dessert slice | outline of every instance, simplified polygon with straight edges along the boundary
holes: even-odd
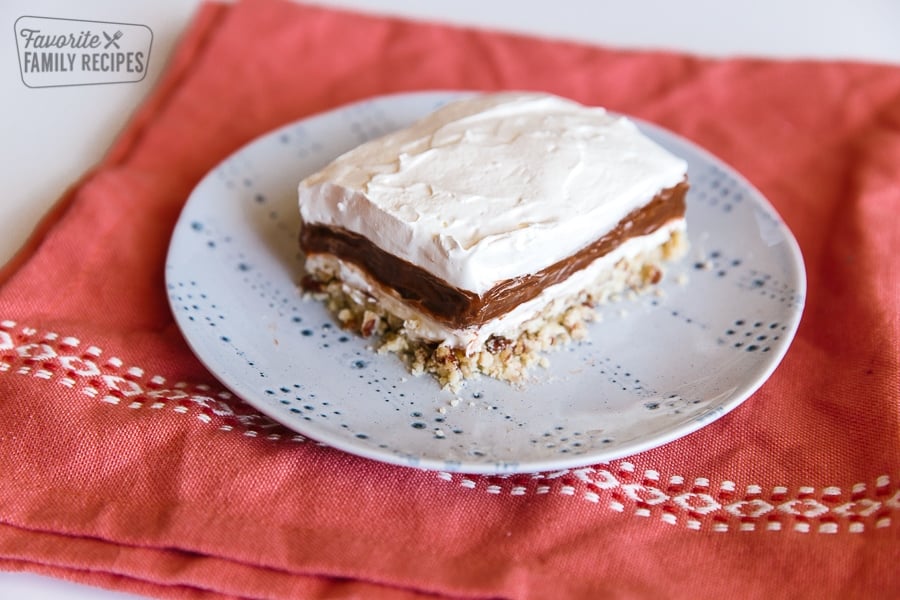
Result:
[[[324,300],[343,326],[378,338],[380,351],[396,351],[414,371],[435,373],[442,385],[456,389],[465,378],[481,373],[509,381],[521,381],[530,365],[545,362],[542,352],[585,334],[585,323],[595,316],[593,307],[630,290],[639,290],[660,281],[663,260],[676,258],[685,248],[686,163],[645,137],[630,120],[551,95],[528,93],[474,95],[447,105],[409,127],[358,146],[299,183],[300,245],[306,256],[305,290]]]

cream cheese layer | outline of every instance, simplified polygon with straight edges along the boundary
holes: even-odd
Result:
[[[475,96],[453,102],[407,128],[360,145],[299,183],[299,202],[302,221],[341,228],[363,236],[383,250],[427,270],[454,287],[482,294],[499,282],[538,271],[573,254],[605,234],[629,213],[649,202],[662,189],[675,186],[686,177],[686,163],[652,142],[629,120],[552,95],[528,93],[501,93]]]
[[[600,286],[614,272],[616,264],[623,260],[631,261],[643,254],[651,253],[669,240],[674,233],[685,231],[685,222],[680,220],[671,222],[648,235],[627,240],[613,251],[598,259],[563,282],[546,288],[536,297],[517,306],[507,313],[478,326],[455,328],[442,323],[411,307],[391,289],[387,289],[354,264],[342,260],[332,255],[311,255],[306,266],[311,272],[328,272],[343,282],[344,291],[359,304],[365,306],[369,299],[374,299],[379,306],[404,321],[404,333],[409,339],[440,343],[465,350],[467,355],[480,351],[493,335],[515,340],[528,328],[530,323],[541,316],[558,316],[583,292]],[[620,282],[612,281],[610,290],[616,293],[622,292]]]

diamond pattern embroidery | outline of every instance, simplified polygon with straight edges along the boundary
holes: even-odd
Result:
[[[716,532],[761,530],[800,533],[836,533],[842,530],[853,533],[893,526],[893,513],[900,510],[900,489],[893,489],[889,475],[877,477],[874,497],[863,482],[848,486],[854,498],[841,502],[841,487],[825,486],[817,499],[813,486],[796,486],[793,495],[787,486],[772,486],[767,497],[763,485],[749,484],[742,499],[733,480],[724,480],[716,488],[707,477],[693,477],[693,491],[680,491],[687,480],[682,474],[669,476],[669,486],[655,485],[660,479],[659,470],[647,470],[639,477],[634,464],[624,460],[592,467],[516,476],[474,476],[438,471],[438,480],[468,491],[511,496],[556,494],[565,497],[584,500],[616,512],[658,518],[665,523],[698,531],[705,529]],[[134,410],[142,408],[159,409],[169,408],[179,414],[192,415],[202,424],[211,424],[226,432],[236,431],[248,437],[263,437],[272,441],[306,442],[303,436],[286,431],[270,419],[234,399],[228,391],[203,384],[176,383],[168,386],[161,375],[145,376],[144,370],[134,366],[125,368],[120,358],[101,359],[103,351],[92,345],[79,353],[80,340],[48,332],[41,337],[34,328],[19,327],[12,320],[0,323],[0,375],[14,375],[38,378],[80,390],[87,397]]]

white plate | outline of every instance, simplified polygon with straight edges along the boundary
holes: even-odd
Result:
[[[166,283],[175,319],[197,356],[223,384],[257,409],[305,436],[354,454],[399,465],[473,473],[533,472],[587,465],[639,452],[689,434],[738,406],[766,380],[783,357],[799,323],[805,295],[805,275],[797,243],[768,202],[732,169],[694,145],[653,125],[639,123],[648,135],[688,161],[691,186],[688,199],[689,255],[666,275],[659,294],[648,294],[605,308],[603,321],[592,326],[590,340],[549,355],[551,367],[534,371],[534,380],[519,388],[485,378],[470,381],[458,395],[441,390],[431,376],[411,377],[395,356],[373,354],[368,341],[339,329],[320,303],[301,299],[297,286],[303,264],[297,241],[299,223],[295,188],[300,179],[359,143],[410,123],[461,93],[427,92],[380,97],[290,124],[260,138],[232,155],[204,178],[191,195],[176,226],[167,258]]]

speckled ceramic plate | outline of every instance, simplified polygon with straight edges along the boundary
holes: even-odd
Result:
[[[337,328],[320,303],[303,300],[297,290],[303,259],[297,248],[296,182],[352,146],[410,123],[460,93],[428,92],[382,97],[345,107],[289,125],[256,140],[231,156],[204,178],[188,200],[173,235],[166,266],[167,288],[175,318],[195,353],[224,385],[262,412],[305,436],[360,456],[413,467],[476,473],[530,472],[592,464],[655,447],[695,431],[738,406],[768,378],[786,352],[800,320],[805,291],[805,275],[797,243],[768,202],[740,176],[710,154],[658,127],[640,124],[647,134],[688,161],[691,187],[688,200],[690,254],[666,275],[659,292],[605,308],[602,322],[592,325],[590,340],[549,355],[551,367],[534,371],[534,378],[519,388],[485,378],[470,381],[458,395],[442,390],[430,376],[411,377],[395,356],[373,354],[367,341]]]

